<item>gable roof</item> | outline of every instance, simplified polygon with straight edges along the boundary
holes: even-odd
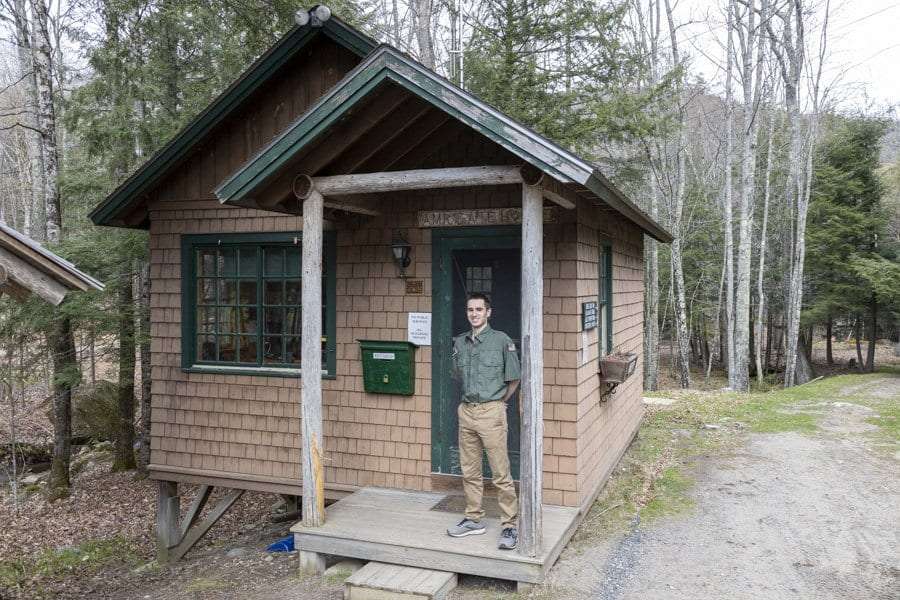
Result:
[[[274,45],[261,56],[204,110],[180,130],[173,138],[121,184],[100,204],[89,213],[89,217],[95,225],[113,225],[117,216],[143,194],[147,192],[186,157],[205,136],[265,83],[283,66],[305,47],[318,35],[324,35],[359,56],[364,57],[377,46],[377,42],[334,16],[323,22],[312,19],[305,25],[297,25],[290,30]]]
[[[103,283],[78,269],[75,265],[43,247],[39,243],[10,227],[0,222],[0,265],[9,281],[0,282],[0,291],[10,285],[23,293],[33,293],[56,305],[60,303],[66,291],[77,290],[101,290],[105,288]]]
[[[516,156],[565,184],[574,184],[580,193],[590,199],[602,201],[634,223],[650,236],[662,242],[670,242],[673,238],[668,231],[640,209],[610,182],[595,166],[521,124],[390,46],[381,45],[266,147],[214,190],[221,203],[238,203],[246,201],[254,191],[265,185],[294,157],[385,81],[395,84],[464,123]]]

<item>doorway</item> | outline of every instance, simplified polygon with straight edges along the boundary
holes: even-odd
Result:
[[[505,332],[520,349],[521,272],[520,228],[513,227],[473,227],[432,230],[433,317],[432,376],[432,472],[460,476],[457,409],[461,396],[459,382],[453,378],[451,365],[452,337],[468,330],[469,326],[465,313],[465,297],[470,292],[485,292],[492,300],[491,328]],[[509,401],[507,411],[509,429],[508,446],[513,479],[519,478],[520,426],[517,391]],[[487,461],[483,458],[484,477],[491,477]]]

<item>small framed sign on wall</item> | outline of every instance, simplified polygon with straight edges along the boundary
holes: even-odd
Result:
[[[582,303],[582,330],[585,331],[596,328],[598,325],[598,304],[594,301]]]

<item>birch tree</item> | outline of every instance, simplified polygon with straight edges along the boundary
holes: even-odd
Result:
[[[675,82],[677,110],[677,140],[675,148],[675,184],[670,203],[670,215],[673,238],[670,251],[674,301],[673,305],[675,332],[678,348],[678,367],[679,381],[682,388],[689,388],[691,384],[690,365],[690,341],[687,320],[686,299],[682,257],[682,245],[683,233],[682,220],[685,194],[687,139],[685,112],[687,99],[684,92],[683,77],[677,77]],[[672,63],[677,70],[682,68],[682,58],[680,54],[676,29],[670,0],[665,0],[666,19],[668,24]]]
[[[431,69],[435,69],[435,52],[432,26],[434,19],[434,4],[433,0],[413,0],[415,4],[415,29],[419,52],[418,60]]]
[[[735,388],[734,372],[735,356],[734,325],[735,306],[734,289],[734,275],[733,202],[732,164],[734,141],[733,82],[733,69],[734,47],[733,38],[734,8],[734,0],[728,0],[726,26],[727,32],[725,98],[725,132],[726,138],[724,162],[723,214],[724,246],[723,251],[725,256],[724,263],[725,319],[725,345],[729,387]]]
[[[749,0],[736,14],[732,3],[732,20],[739,43],[740,51],[739,73],[742,85],[743,101],[740,135],[741,139],[737,262],[734,301],[734,350],[733,361],[729,366],[731,387],[743,391],[749,391],[750,329],[750,288],[752,237],[754,221],[755,181],[757,155],[758,113],[763,91],[763,67],[765,60],[766,37],[763,29],[764,23],[768,16],[768,0],[762,0],[758,10],[755,0]]]
[[[780,31],[771,21],[767,23],[771,49],[776,58],[784,88],[784,97],[790,134],[790,144],[788,158],[788,177],[785,188],[787,203],[792,215],[792,234],[789,239],[789,252],[790,262],[788,272],[785,309],[785,369],[784,386],[789,387],[802,382],[809,376],[807,367],[798,374],[798,348],[803,291],[806,228],[812,176],[812,148],[818,133],[818,117],[821,106],[821,79],[827,45],[827,36],[830,1],[826,0],[824,6],[824,16],[820,31],[816,70],[811,76],[809,89],[810,111],[805,120],[801,112],[800,94],[804,76],[804,70],[809,58],[807,52],[807,27],[811,8],[802,0],[790,0],[784,4],[774,8],[773,17],[777,19]]]
[[[59,244],[62,232],[62,217],[59,188],[59,166],[53,73],[53,54],[49,29],[49,17],[44,0],[30,0],[35,38],[32,53],[37,93],[37,124],[40,135],[46,217],[46,240],[52,244]],[[71,452],[71,409],[72,389],[80,378],[76,357],[72,320],[62,311],[55,314],[50,335],[53,366],[54,448],[49,486],[51,498],[68,495],[70,486],[69,471]]]
[[[45,186],[41,152],[41,142],[37,119],[37,111],[38,101],[31,40],[32,36],[25,0],[14,0],[11,7],[18,61],[24,92],[24,102],[22,120],[25,130],[24,135],[26,146],[31,204],[23,201],[23,228],[25,233],[37,241],[43,241],[45,237],[45,228],[42,223],[39,227],[32,226],[36,216],[40,224],[40,215],[45,204]]]
[[[766,297],[764,287],[764,276],[766,265],[766,256],[769,210],[770,202],[776,111],[770,107],[767,134],[767,145],[766,160],[763,184],[763,206],[758,255],[757,294],[757,311],[755,323],[755,333],[754,337],[755,345],[754,351],[758,384],[762,386],[767,365],[762,362],[763,326],[766,304]]]

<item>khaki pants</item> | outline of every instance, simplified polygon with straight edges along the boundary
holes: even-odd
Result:
[[[498,491],[498,500],[502,515],[502,527],[516,527],[518,508],[516,493],[511,475],[507,444],[508,429],[505,403],[501,401],[492,401],[480,404],[460,403],[458,410],[459,430],[459,449],[466,504],[465,517],[474,520],[480,520],[485,514],[482,508],[483,483],[482,468],[482,448],[486,451],[493,478],[493,483]]]

